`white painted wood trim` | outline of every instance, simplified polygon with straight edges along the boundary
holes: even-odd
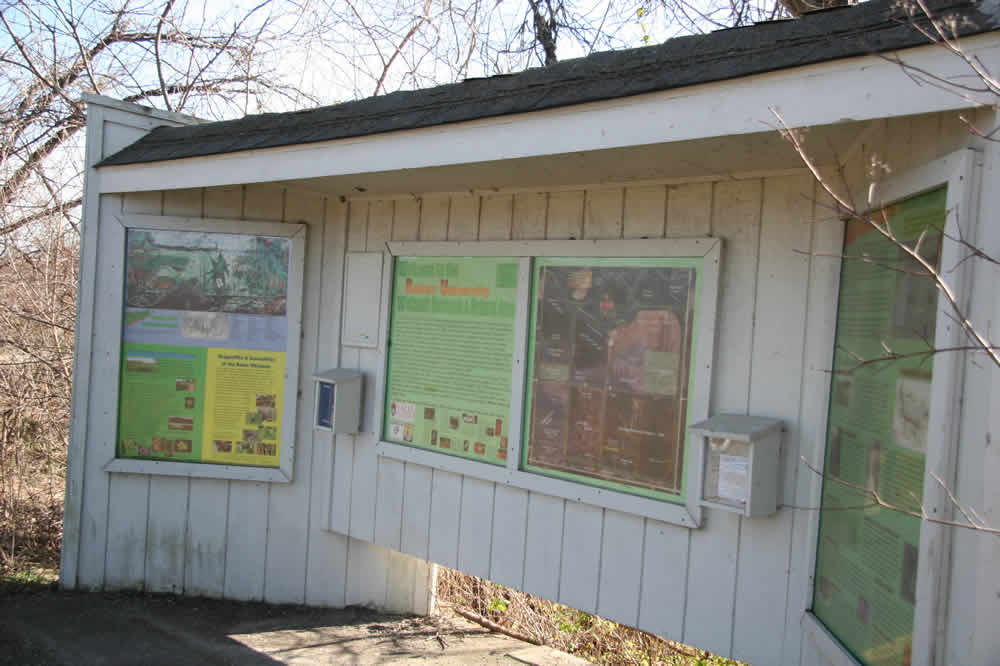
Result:
[[[928,427],[928,447],[924,473],[923,504],[928,515],[949,520],[956,515],[946,490],[933,479],[934,474],[954,491],[961,423],[964,374],[966,354],[946,353],[935,355],[931,391],[931,409]],[[968,287],[971,262],[961,261],[966,250],[958,243],[957,238],[976,239],[979,186],[975,151],[966,149],[930,164],[929,168],[905,179],[917,192],[942,184],[932,180],[947,177],[946,221],[940,263],[952,289],[963,309],[967,313],[971,295]],[[945,663],[938,660],[945,643],[946,611],[951,568],[950,561],[953,528],[924,521],[920,534],[913,634],[913,664]],[[939,295],[934,344],[941,347],[961,346],[967,339],[945,299]]]
[[[302,319],[302,306],[307,225],[219,219],[130,214],[116,218],[122,227],[122,246],[118,248],[103,248],[107,252],[114,251],[125,257],[126,230],[141,229],[278,236],[289,238],[291,247],[288,290],[286,308],[288,323],[287,344],[285,352],[284,410],[282,416],[281,448],[278,468],[270,468],[234,465],[127,459],[112,457],[102,468],[109,473],[143,474],[288,483],[293,480],[295,446]],[[114,363],[120,366],[121,336],[114,344],[117,351]],[[119,404],[119,384],[113,386],[115,404]],[[122,262],[121,275],[117,283],[124,286],[124,262]],[[120,288],[116,293],[119,303],[124,299]],[[119,320],[118,330],[122,328]],[[122,311],[119,307],[119,319]]]
[[[381,439],[385,407],[385,385],[387,378],[388,348],[391,311],[391,303],[393,296],[394,258],[389,252],[382,252],[383,264],[382,268],[379,313],[379,339],[376,351],[379,355],[378,371],[375,377],[365,377],[363,381],[374,381],[375,391],[371,394],[363,390],[362,409],[362,421],[360,428],[362,433],[373,433],[376,439]],[[374,405],[365,405],[363,398],[368,395],[374,395]],[[361,444],[364,440],[358,437],[356,446]],[[371,414],[365,419],[365,413]]]
[[[80,97],[89,107],[94,106],[120,111],[131,115],[153,119],[172,126],[205,123],[210,121],[185,114],[157,109],[152,107],[127,102],[111,97],[89,93],[85,93]]]
[[[180,477],[237,480],[263,482],[289,483],[293,480],[280,468],[269,468],[233,465],[220,465],[201,463],[142,460],[113,458],[102,468],[109,473],[142,474]]]
[[[721,240],[716,238],[657,238],[652,239],[598,240],[558,240],[429,242],[413,241],[388,243],[389,252],[396,256],[534,257],[648,257],[664,258],[705,257],[721,244]]]
[[[527,257],[522,257],[519,262],[518,273],[518,283],[514,329],[512,373],[512,396],[507,424],[523,424],[524,405],[527,362],[531,299],[532,261]],[[523,427],[508,427],[508,445],[506,467],[508,471],[517,472],[520,464]]]
[[[722,243],[719,239],[703,256],[703,264],[701,270],[698,332],[694,361],[694,384],[688,397],[691,423],[697,423],[709,417],[712,378],[716,340],[716,324],[718,312]],[[701,500],[703,481],[704,445],[691,443],[691,436],[685,431],[685,463],[687,470],[686,504],[695,523],[700,525],[702,510]]]
[[[917,85],[899,66],[876,54],[630,97],[507,116],[316,143],[141,164],[102,167],[100,192],[119,192],[277,181],[510,159],[768,131],[777,122],[770,108],[780,111],[785,123],[793,128],[974,107],[973,102],[941,86]],[[962,61],[935,43],[898,52],[909,65],[935,74],[942,80],[958,80],[969,73]],[[993,71],[1000,69],[1000,46],[994,33],[962,38],[963,51]]]
[[[801,627],[803,634],[803,653],[810,643],[831,666],[862,666],[849,652],[812,613],[807,612],[802,615]]]
[[[436,469],[463,475],[470,478],[507,485],[517,488],[582,503],[655,519],[664,522],[691,528],[700,526],[687,506],[644,497],[519,470],[511,471],[505,467],[394,443],[379,441],[376,445],[377,455],[389,459],[418,464]]]

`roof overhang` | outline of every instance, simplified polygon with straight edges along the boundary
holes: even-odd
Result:
[[[274,182],[439,167],[595,151],[758,133],[778,126],[777,112],[789,128],[812,127],[974,107],[979,103],[964,91],[944,83],[976,84],[975,76],[965,60],[941,45],[931,44],[894,53],[847,59],[720,82],[595,103],[363,137],[149,163],[98,168],[99,192],[113,193]],[[1000,71],[1000,33],[988,33],[960,40],[964,54],[981,62],[988,71]]]

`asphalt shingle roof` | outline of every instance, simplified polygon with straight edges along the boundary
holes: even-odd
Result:
[[[178,127],[160,127],[101,162],[99,166],[134,164],[332,140],[536,111],[691,86],[839,59],[887,52],[927,44],[929,38],[913,25],[897,0],[874,0],[857,6],[810,13],[799,19],[776,21],[702,35],[679,37],[655,46],[600,53],[518,73],[471,80],[414,91],[405,91],[298,112],[254,115],[235,120]],[[950,17],[958,36],[968,36],[1000,28],[1000,2],[996,0],[928,0],[935,17]]]

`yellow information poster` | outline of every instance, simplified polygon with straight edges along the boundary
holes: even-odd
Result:
[[[202,458],[206,462],[279,467],[278,445],[281,429],[282,399],[285,371],[285,352],[275,352],[209,348],[206,357],[206,393],[203,432]]]

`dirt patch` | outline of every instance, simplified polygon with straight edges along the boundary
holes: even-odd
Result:
[[[378,664],[415,661],[442,664],[488,664],[553,663],[569,656],[551,652],[539,659],[533,646],[487,630],[450,613],[424,617],[385,615],[364,608],[320,609],[156,595],[72,593],[41,587],[0,595],[0,664],[101,664],[105,665],[202,663],[207,664]]]

